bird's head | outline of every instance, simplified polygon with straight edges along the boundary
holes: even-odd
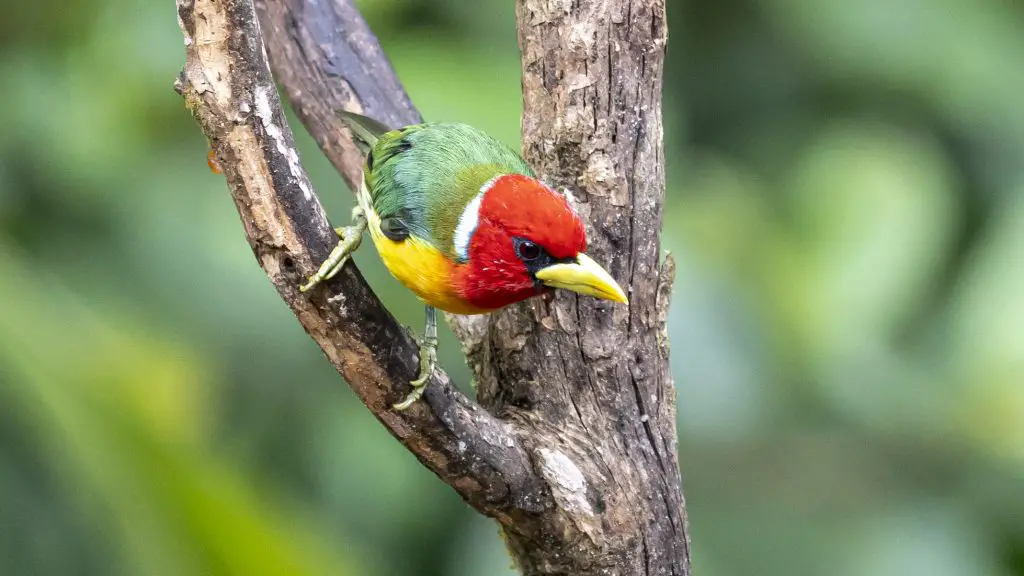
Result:
[[[587,243],[583,224],[567,199],[536,179],[520,174],[508,174],[496,177],[484,185],[479,193],[465,208],[455,232],[455,249],[463,263],[458,284],[463,297],[475,306],[486,309],[497,309],[553,288],[560,288],[595,297],[625,303],[627,299],[623,291],[609,273],[584,253]]]

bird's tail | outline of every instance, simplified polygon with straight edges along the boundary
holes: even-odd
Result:
[[[336,114],[348,127],[352,133],[353,139],[363,155],[369,155],[382,135],[392,130],[379,122],[366,116],[344,110],[336,110]],[[372,209],[372,199],[367,182],[370,161],[368,157],[367,167],[356,194],[358,203],[366,217],[372,219],[376,217]]]
[[[380,136],[392,130],[378,121],[363,115],[343,110],[336,110],[336,113],[339,117],[350,129],[357,145],[363,154],[368,154],[371,149],[375,146]]]

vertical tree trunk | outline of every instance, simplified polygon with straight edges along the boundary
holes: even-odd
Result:
[[[666,44],[665,8],[663,0],[517,0],[517,15],[523,74],[523,153],[542,179],[572,194],[588,227],[589,250],[629,291],[629,308],[563,292],[546,301],[533,301],[493,315],[478,375],[480,402],[500,416],[516,420],[526,432],[521,436],[553,494],[557,509],[535,518],[505,526],[507,540],[525,574],[687,574],[690,569],[686,517],[676,453],[675,394],[669,366],[666,318],[674,267],[670,258],[659,264],[661,219],[664,196],[664,165],[661,106],[662,70]]]

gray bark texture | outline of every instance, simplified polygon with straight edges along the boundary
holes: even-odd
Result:
[[[517,17],[523,68],[523,154],[543,180],[571,195],[588,226],[589,253],[605,265],[630,294],[629,307],[565,293],[530,300],[488,316],[448,317],[479,383],[477,403],[461,394],[438,369],[422,401],[403,413],[389,407],[406,394],[417,367],[416,343],[383,307],[352,262],[333,280],[305,295],[297,289],[336,242],[313,187],[302,169],[267,60],[303,124],[351,187],[360,177],[362,159],[333,109],[360,111],[395,127],[421,121],[372,33],[349,0],[238,0],[176,0],[185,39],[186,61],[176,87],[203,130],[222,168],[252,250],[285,303],[366,406],[397,439],[476,510],[498,521],[519,571],[527,575],[689,575],[690,565],[686,516],[676,452],[674,387],[669,369],[666,320],[674,268],[671,258],[659,259],[664,184],[661,107],[661,85],[666,36],[664,0],[518,0]]]

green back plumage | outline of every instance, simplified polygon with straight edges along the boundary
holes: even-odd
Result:
[[[450,257],[455,258],[453,243],[454,232],[465,207],[485,183],[496,175],[513,173],[535,176],[520,155],[497,140],[470,126],[458,123],[426,123],[390,130],[374,120],[348,112],[338,112],[367,150],[366,177],[374,211],[383,219],[399,217],[414,236],[429,242]]]

